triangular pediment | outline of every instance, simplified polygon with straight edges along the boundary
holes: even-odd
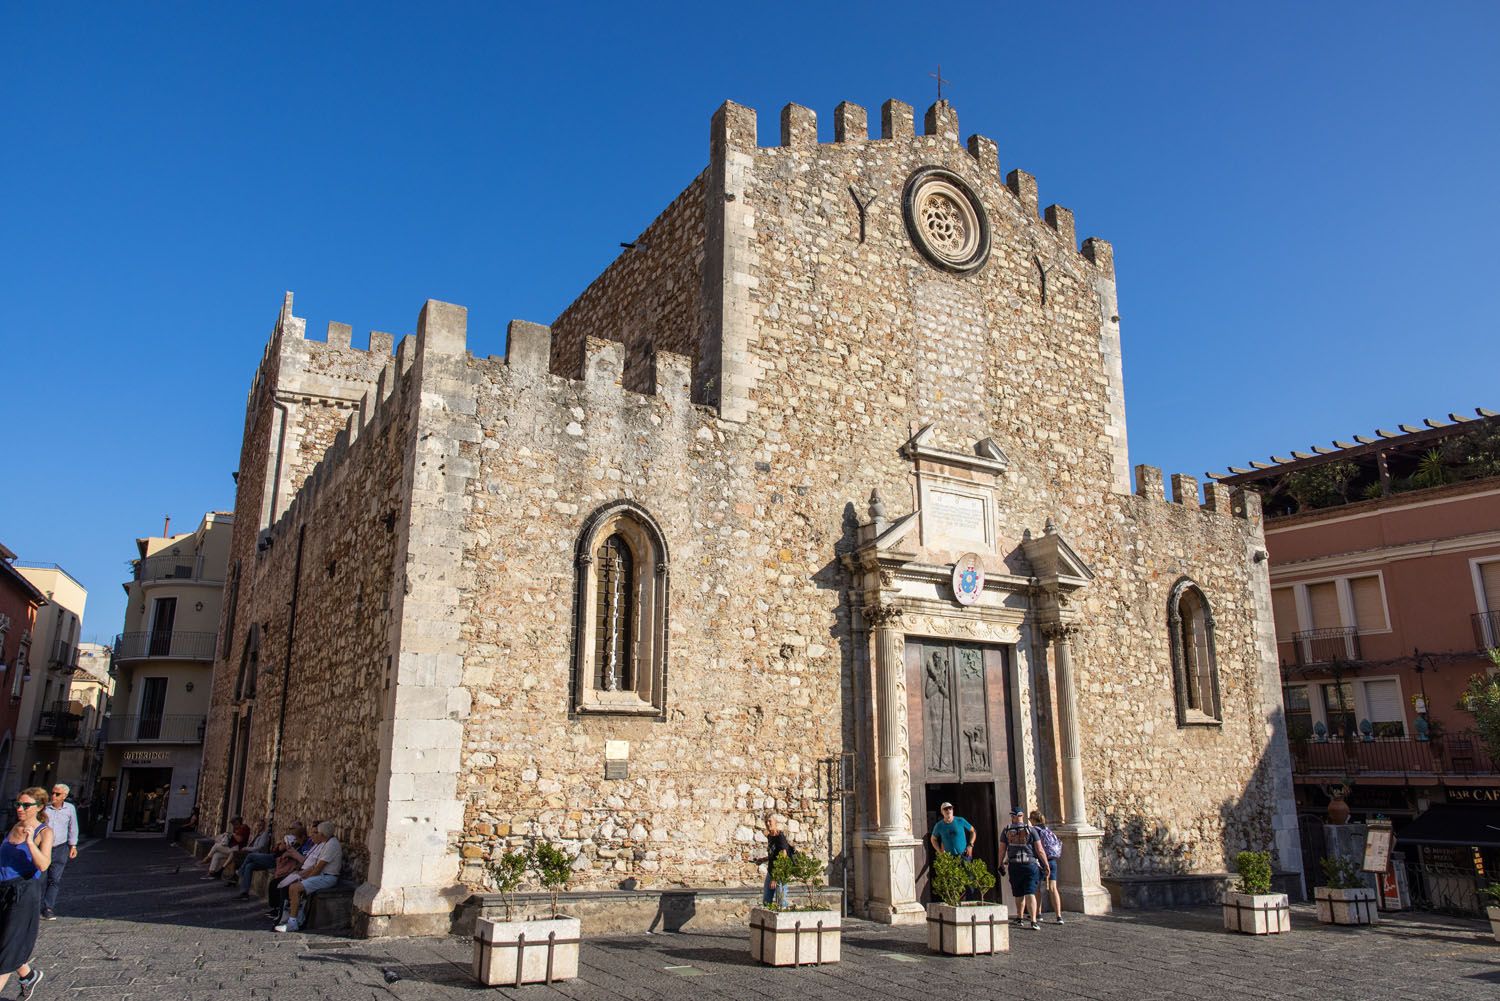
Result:
[[[1047,528],[1041,536],[1028,536],[1023,542],[1023,551],[1040,583],[1045,587],[1063,586],[1073,588],[1085,586],[1094,579],[1095,575],[1077,552],[1049,521]]]
[[[1008,467],[1008,457],[992,437],[986,437],[974,443],[972,451],[968,452],[938,446],[935,442],[937,426],[935,422],[926,425],[914,434],[901,449],[901,454],[910,460],[922,459],[949,466],[978,470],[998,476],[1004,473]]]

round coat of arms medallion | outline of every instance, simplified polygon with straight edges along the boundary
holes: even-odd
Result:
[[[965,182],[952,172],[936,167],[926,167],[915,172],[907,181],[903,195],[903,212],[908,232],[914,244],[931,262],[944,270],[959,274],[973,273],[985,264],[990,250],[990,231],[987,216],[977,197]]]
[[[964,554],[955,564],[952,577],[952,584],[955,598],[960,605],[971,606],[977,602],[983,590],[985,581],[985,572],[975,553]]]

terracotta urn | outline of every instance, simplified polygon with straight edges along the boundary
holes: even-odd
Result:
[[[1340,825],[1347,823],[1350,816],[1350,808],[1346,801],[1343,797],[1336,797],[1330,800],[1327,810],[1327,819],[1331,824]]]

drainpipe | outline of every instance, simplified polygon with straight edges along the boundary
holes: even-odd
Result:
[[[296,625],[305,529],[305,525],[299,528],[297,553],[295,558],[293,586],[290,600],[284,666],[278,719],[270,779],[269,796],[266,813],[268,829],[274,830],[276,796],[284,738],[288,693],[292,664],[292,656]]]

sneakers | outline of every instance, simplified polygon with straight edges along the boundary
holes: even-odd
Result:
[[[31,993],[41,981],[44,975],[44,971],[39,968],[33,968],[29,976],[19,977],[18,982],[20,989],[20,995],[23,999],[29,997]]]
[[[1031,930],[1040,930],[1041,926],[1038,921],[1031,921],[1029,925]]]
[[[1060,914],[1056,916],[1055,924],[1061,925],[1065,923],[1063,918]]]
[[[289,918],[283,923],[276,925],[274,930],[280,933],[291,932],[295,932],[299,930],[299,926],[296,918]]]
[[[52,921],[56,919],[54,912],[49,909],[44,909],[39,913],[42,920]]]

